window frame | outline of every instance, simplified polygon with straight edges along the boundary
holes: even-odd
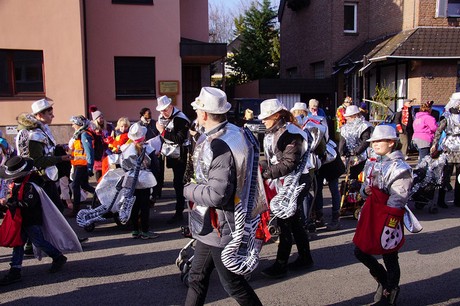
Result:
[[[152,56],[114,56],[114,70],[115,96],[116,100],[130,100],[155,99],[157,95],[156,82],[156,58]],[[141,60],[152,61],[152,65],[149,70],[139,71],[142,73],[153,73],[149,76],[150,82],[144,77],[136,76],[136,68],[139,69],[139,66],[128,67],[130,59],[132,61]],[[142,85],[147,85],[144,87],[151,92],[139,93],[135,93]],[[119,87],[128,80],[128,85],[124,88]],[[120,62],[123,60],[128,60],[124,62]],[[133,86],[134,83],[138,86]],[[120,92],[125,91],[125,94]]]
[[[349,2],[345,2],[344,5],[344,19],[343,32],[347,34],[356,34],[358,31],[358,17],[357,19],[358,11],[358,3]],[[353,17],[353,30],[349,30],[345,29],[345,7],[353,7],[354,16]]]
[[[153,0],[112,0],[112,4],[119,4],[136,5],[154,5]]]
[[[0,49],[0,52],[4,52],[6,61],[5,62],[6,71],[2,70],[0,73],[4,73],[7,87],[6,91],[0,91],[0,98],[30,97],[40,97],[45,96],[46,90],[45,84],[44,59],[43,50],[31,50],[9,49]],[[29,59],[33,60],[38,58],[37,62],[32,64],[22,66],[20,65],[16,65],[18,59],[14,57],[19,53],[35,53]],[[21,82],[25,81],[26,83],[35,81],[42,90],[37,91],[31,90],[24,90],[18,91],[21,86]],[[34,74],[34,71],[37,78],[37,80],[27,80],[31,73]],[[20,72],[25,75],[20,81],[16,78],[20,76],[18,68],[22,68]],[[33,69],[35,65],[36,71],[30,70],[31,66]]]
[[[451,1],[458,1],[456,0],[437,0],[436,3],[436,8],[435,17],[438,18],[460,18],[460,13],[451,15],[449,13],[449,4],[459,4],[460,7],[460,3],[448,3]]]

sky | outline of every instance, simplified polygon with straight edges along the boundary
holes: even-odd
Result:
[[[235,10],[239,8],[241,3],[248,4],[252,2],[254,0],[208,0],[210,4],[212,4],[218,6],[222,6],[230,10]],[[275,8],[278,9],[279,1],[280,0],[271,0],[272,3]]]

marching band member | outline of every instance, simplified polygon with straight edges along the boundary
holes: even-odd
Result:
[[[366,163],[364,172],[366,178],[361,188],[361,193],[364,198],[374,197],[364,204],[358,224],[354,240],[356,247],[354,252],[357,259],[363,263],[369,269],[370,273],[378,282],[378,288],[374,300],[379,305],[394,305],[399,292],[400,270],[398,258],[398,250],[404,242],[403,227],[401,220],[404,213],[404,207],[408,200],[412,183],[412,169],[404,160],[404,156],[400,150],[401,144],[397,141],[398,137],[394,128],[388,125],[380,125],[375,128],[371,138],[367,140],[371,144],[374,151],[378,156],[377,160],[369,159]],[[385,267],[379,263],[372,254],[378,255],[382,254]],[[386,239],[382,236],[387,230],[396,233],[390,238]],[[378,216],[384,215],[382,224],[376,214],[372,214],[370,209],[378,210]],[[360,226],[364,220],[369,220],[369,226]],[[370,249],[371,244],[377,244],[378,248]],[[370,227],[376,227],[375,231],[370,231]],[[387,241],[393,241],[387,245],[382,245]],[[377,235],[368,234],[373,232]]]
[[[263,122],[267,129],[264,141],[264,146],[266,161],[261,162],[262,176],[265,180],[277,180],[281,179],[295,170],[301,159],[306,134],[297,126],[293,124],[294,118],[292,114],[286,110],[282,102],[276,99],[269,99],[261,103],[261,113],[258,117]],[[293,242],[292,236],[293,234],[298,249],[299,257],[289,266],[295,269],[305,269],[310,268],[313,264],[313,260],[311,256],[308,236],[303,226],[301,219],[301,209],[303,201],[311,185],[311,177],[309,173],[301,174],[299,184],[305,183],[305,186],[297,198],[297,206],[295,214],[287,219],[277,218],[277,223],[280,228],[280,241],[275,263],[270,267],[262,271],[263,275],[270,278],[280,278],[285,276],[287,272],[287,264]]]
[[[222,285],[227,293],[241,305],[262,305],[256,294],[243,275],[232,272],[224,265],[221,255],[224,249],[232,240],[232,231],[235,231],[235,202],[239,195],[241,181],[237,178],[246,177],[247,169],[236,161],[241,153],[249,149],[242,140],[241,129],[227,122],[226,114],[232,106],[227,101],[226,93],[216,88],[204,87],[192,105],[196,111],[198,124],[204,128],[204,132],[196,143],[193,159],[195,174],[195,179],[184,186],[184,196],[195,204],[190,214],[192,236],[197,240],[192,266],[189,275],[189,285],[185,305],[204,305],[211,274],[214,268],[217,270]]]

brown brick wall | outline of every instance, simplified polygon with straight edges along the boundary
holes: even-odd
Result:
[[[423,63],[421,67],[421,102],[434,100],[436,104],[445,104],[448,102],[451,95],[456,90],[457,74],[457,65],[456,61],[439,61],[441,62]]]
[[[419,0],[419,5],[420,5],[419,9],[418,26],[449,26],[449,19],[447,18],[435,18],[436,10],[436,0]]]

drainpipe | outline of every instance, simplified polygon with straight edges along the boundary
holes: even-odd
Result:
[[[83,32],[84,54],[84,60],[85,74],[84,72],[85,78],[85,112],[87,119],[89,114],[88,108],[89,102],[89,100],[88,102],[89,96],[89,91],[88,70],[88,58],[87,37],[87,28],[86,7],[86,0],[82,0],[83,10]]]

